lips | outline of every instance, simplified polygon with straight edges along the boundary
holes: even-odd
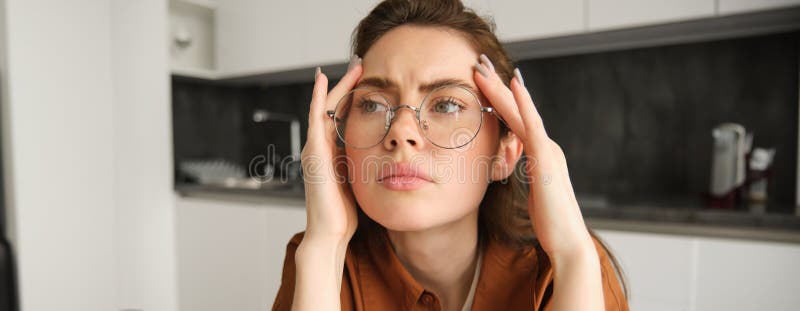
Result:
[[[418,169],[409,163],[403,162],[392,163],[392,164],[383,166],[382,171],[378,174],[377,182],[382,183],[385,179],[400,180],[409,180],[420,179],[425,181],[432,182],[432,178],[425,172]]]
[[[432,184],[432,180],[429,175],[425,172],[416,168],[409,163],[401,162],[396,163],[391,163],[390,165],[384,166],[377,179],[377,182],[387,189],[393,191],[412,191],[417,190]]]

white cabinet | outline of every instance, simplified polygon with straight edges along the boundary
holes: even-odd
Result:
[[[377,1],[357,0],[330,2],[332,1],[293,1],[220,0],[217,9],[217,56],[219,75],[223,77],[229,77],[312,67],[318,65],[346,62],[349,58],[350,36],[357,23]]]
[[[490,0],[462,0],[461,2],[465,7],[470,8],[474,11],[480,16],[486,15],[487,14],[491,14],[492,5],[497,5]],[[497,2],[506,2],[504,1],[494,1]]]
[[[694,265],[693,256],[697,243],[690,237],[673,236],[667,235],[597,230],[598,235],[603,239],[619,261],[627,280],[631,310],[687,310],[691,304]]]
[[[215,46],[214,53],[215,77],[223,78],[270,73],[325,65],[346,63],[350,55],[351,35],[357,24],[380,0],[312,1],[215,0]],[[464,4],[483,16],[492,16],[496,24],[498,37],[503,42],[510,42],[685,21],[737,13],[800,5],[800,0],[540,0],[509,0],[505,1],[465,0]],[[171,0],[186,2],[207,2],[211,0]]]
[[[219,2],[217,10],[216,51],[219,76],[224,76],[232,74],[244,74],[277,71],[288,68],[302,65],[305,61],[305,54],[303,50],[306,30],[305,7],[297,2],[284,1],[225,0]]]
[[[217,75],[221,78],[313,67],[313,66],[348,62],[350,55],[351,35],[357,24],[380,1],[376,0],[353,0],[336,2],[307,0],[291,2],[244,0],[217,0],[216,17],[216,53]],[[498,33],[501,41],[509,41],[538,38],[582,32],[584,28],[584,9],[583,0],[561,1],[557,0],[513,1],[492,2],[485,0],[470,0],[463,3],[481,15],[493,15],[498,27]]]
[[[793,244],[702,238],[699,243],[697,278],[697,299],[696,310],[796,310],[800,303],[800,267],[800,246]]]
[[[350,57],[351,35],[360,20],[368,14],[370,9],[378,2],[373,0],[329,1],[323,1],[305,0],[307,13],[305,24],[309,26],[306,41],[305,39],[306,62],[312,64],[326,64],[346,62]]]
[[[713,17],[715,13],[715,0],[672,0],[668,1],[658,0],[588,0],[588,30],[592,31],[631,27],[709,17]]]
[[[306,217],[303,203],[253,203],[222,201],[196,198],[179,198],[177,202],[176,224],[177,262],[180,310],[206,311],[229,310],[267,310],[271,307],[280,284],[287,243],[295,233],[305,230]]]
[[[731,14],[742,13],[744,12],[779,8],[800,5],[800,0],[718,0],[718,13],[722,15]]]
[[[584,0],[510,0],[492,2],[490,11],[497,25],[497,35],[501,41],[508,42],[579,33],[584,31]]]
[[[800,260],[800,244],[781,243],[609,230],[596,230],[620,262],[627,281],[631,310],[671,311],[676,310],[793,310],[800,304],[800,269],[796,268]],[[291,203],[246,203],[193,198],[181,198],[177,201],[176,228],[180,310],[265,310],[271,306],[280,283],[286,244],[292,235],[305,229],[306,216],[302,201]]]
[[[797,244],[658,234],[604,230],[595,230],[608,245],[619,261],[627,278],[630,295],[629,299],[632,310],[795,310],[800,303],[800,270],[797,266],[800,261],[800,245]]]
[[[213,78],[216,68],[214,51],[215,47],[214,34],[215,30],[214,13],[216,6],[215,2],[208,0],[169,0],[169,24],[170,28],[168,36],[169,40],[170,66],[172,73],[185,76],[192,76],[204,78]]]

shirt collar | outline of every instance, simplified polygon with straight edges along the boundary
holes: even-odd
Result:
[[[537,279],[538,272],[537,253],[533,248],[523,249],[517,249],[502,242],[488,237],[484,256],[472,306],[474,310],[486,310],[503,309],[503,306],[531,304],[530,309],[534,309],[531,293],[535,296],[533,280]]]
[[[366,306],[380,306],[390,302],[396,306],[404,306],[409,309],[413,307],[423,294],[424,289],[411,275],[405,268],[393,250],[385,230],[380,230],[381,239],[379,245],[368,245],[366,250],[367,256],[358,256],[359,276],[362,286],[363,299]]]
[[[415,280],[402,263],[392,247],[388,235],[385,230],[380,230],[380,243],[373,245],[365,242],[363,250],[367,256],[356,256],[358,265],[357,273],[362,285],[362,293],[365,305],[380,306],[390,302],[396,306],[404,306],[408,309],[412,309],[420,300],[425,291],[424,287]],[[491,289],[481,285],[481,279],[485,277],[485,273],[498,273],[493,269],[487,266],[487,258],[491,258],[495,261],[507,262],[513,254],[509,254],[510,250],[501,246],[487,238],[481,238],[478,266],[473,281],[474,285],[471,293],[472,299],[468,304],[473,305],[474,301],[479,300],[478,293],[482,295],[491,295]],[[509,271],[502,271],[504,276]]]

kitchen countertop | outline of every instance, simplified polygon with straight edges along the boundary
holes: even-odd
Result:
[[[754,214],[738,210],[714,210],[706,208],[694,201],[685,199],[651,200],[640,199],[618,200],[612,202],[591,200],[583,200],[578,196],[582,212],[588,226],[594,229],[628,231],[667,234],[729,238],[800,243],[800,217],[788,214]],[[206,198],[216,200],[224,200],[277,203],[304,208],[304,189],[302,184],[263,189],[238,188],[215,186],[182,184],[175,187],[176,192],[183,196]]]
[[[753,214],[742,211],[704,209],[696,206],[682,207],[677,206],[667,207],[656,204],[652,206],[642,205],[617,205],[610,207],[597,207],[585,206],[581,209],[588,226],[598,229],[684,235],[771,241],[800,243],[800,217],[784,214]]]
[[[202,196],[215,195],[224,197],[228,197],[232,199],[241,198],[250,201],[254,198],[258,198],[267,199],[271,198],[296,200],[303,201],[305,196],[303,184],[291,185],[283,187],[278,187],[263,189],[258,189],[242,187],[241,188],[210,185],[192,184],[179,184],[175,186],[175,191],[184,196]]]

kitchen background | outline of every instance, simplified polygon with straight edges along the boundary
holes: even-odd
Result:
[[[303,190],[292,167],[284,171],[277,161],[295,153],[305,141],[313,68],[319,66],[335,80],[345,71],[351,30],[377,1],[359,0],[333,2],[303,1],[207,0],[100,1],[88,2],[0,0],[0,84],[3,150],[3,229],[17,263],[13,274],[3,272],[0,284],[16,284],[11,292],[2,287],[0,302],[17,301],[19,310],[261,310],[269,308],[278,288],[286,242],[305,225]],[[572,179],[588,224],[608,243],[621,261],[630,289],[630,302],[633,310],[794,310],[799,303],[800,220],[798,216],[800,69],[800,0],[565,0],[503,1],[464,1],[480,13],[494,16],[498,33],[523,72],[551,135],[565,150]],[[746,190],[734,206],[722,198],[711,209],[708,189],[717,177],[711,168],[728,154],[717,153],[712,130],[725,121],[741,124],[752,136],[752,148],[774,148],[765,205],[750,204]],[[249,178],[253,175],[284,177],[268,182]]]
[[[636,199],[655,203],[680,197],[702,202],[702,193],[709,188],[713,146],[712,127],[724,122],[738,122],[754,133],[756,146],[776,148],[781,153],[775,159],[768,206],[770,212],[793,214],[797,166],[797,133],[791,130],[798,128],[798,48],[800,31],[767,35],[618,51],[521,60],[517,62],[547,124],[550,134],[564,149],[570,165],[571,178],[577,193],[612,197],[618,200]],[[301,142],[305,142],[308,108],[313,82],[305,82],[265,86],[254,83],[222,85],[215,81],[198,81],[175,77],[172,84],[175,151],[176,160],[223,159],[247,168],[253,158],[266,153],[268,145],[274,145],[277,158],[290,156],[290,132],[287,122],[255,122],[252,116],[258,111],[286,113],[296,117],[301,124]]]

